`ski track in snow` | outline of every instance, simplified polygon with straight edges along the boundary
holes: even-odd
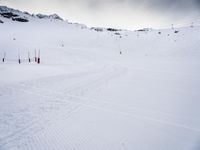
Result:
[[[140,120],[148,121],[165,125],[186,130],[193,132],[200,132],[200,129],[181,124],[174,122],[168,121],[162,118],[164,116],[173,117],[171,114],[166,113],[157,111],[149,110],[145,110],[138,108],[130,107],[125,107],[102,100],[95,99],[85,96],[88,91],[92,91],[96,88],[105,84],[109,81],[126,73],[126,68],[122,68],[113,66],[103,67],[98,70],[92,72],[88,72],[78,74],[53,76],[40,79],[7,86],[6,90],[10,92],[3,92],[6,93],[12,92],[8,95],[3,95],[8,97],[12,95],[11,101],[16,99],[16,97],[22,97],[24,100],[30,96],[37,100],[33,104],[36,109],[40,108],[41,116],[36,116],[33,120],[28,123],[23,124],[15,131],[5,136],[0,138],[0,147],[2,150],[6,149],[10,149],[17,146],[19,149],[24,146],[25,149],[42,149],[41,147],[35,148],[37,147],[31,148],[28,146],[34,146],[33,144],[29,145],[26,144],[22,141],[37,140],[39,145],[40,139],[36,139],[39,133],[46,132],[55,138],[55,148],[51,148],[54,149],[60,145],[59,142],[63,143],[62,142],[61,137],[65,135],[56,135],[63,133],[57,128],[55,129],[56,131],[45,130],[47,125],[52,125],[56,123],[56,120],[65,120],[70,117],[73,113],[77,112],[81,107],[87,107],[98,110],[103,111],[114,113],[117,115],[123,115],[134,118]],[[81,80],[67,86],[69,80],[75,80],[77,79]],[[82,143],[83,142],[88,139],[81,139]],[[154,114],[153,118],[150,114],[152,113]],[[158,114],[157,119],[155,114]],[[161,118],[160,119],[159,115],[163,116]],[[21,115],[24,116],[23,112]]]
[[[0,16],[4,23],[0,25],[0,38],[1,46],[0,51],[2,58],[6,52],[6,62],[0,64],[0,144],[0,150],[134,150],[200,150],[200,123],[198,106],[200,94],[199,95],[200,83],[199,78],[200,72],[199,53],[200,26],[178,28],[158,30],[152,29],[144,32],[121,30],[123,31],[110,32],[104,29],[101,33],[81,25],[52,19],[38,19],[28,15],[29,23],[20,23]],[[32,59],[39,48],[41,52],[41,64],[27,63],[27,53],[29,51]],[[19,52],[22,60],[22,65],[16,64]],[[25,15],[22,11],[19,15]]]
[[[9,85],[5,90],[12,91],[10,96],[15,97],[14,99],[19,96],[28,96],[32,95],[37,100],[42,100],[44,104],[43,103],[44,111],[47,109],[48,115],[52,111],[52,115],[50,115],[54,120],[49,118],[45,118],[45,115],[41,114],[43,116],[40,118],[38,118],[28,124],[24,125],[19,129],[8,135],[1,137],[0,142],[0,149],[9,149],[14,146],[18,145],[19,141],[23,139],[29,138],[33,135],[45,128],[46,124],[49,122],[55,121],[59,117],[67,119],[72,114],[78,110],[81,106],[85,106],[86,101],[90,102],[90,99],[81,99],[80,97],[87,91],[97,87],[118,76],[123,73],[124,73],[124,69],[118,70],[114,67],[106,67],[108,68],[103,67],[99,72],[95,72],[91,73],[81,74],[82,77],[86,76],[86,79],[84,79],[78,83],[69,87],[67,86],[67,82],[70,78],[64,75],[46,78],[33,81],[26,83],[27,82],[14,85]],[[48,90],[48,85],[54,87],[54,84],[62,88],[63,92],[57,92],[61,89],[57,88],[58,91]],[[53,107],[58,104],[58,110],[52,110],[48,110],[48,103]],[[79,75],[73,76],[72,74],[72,79],[79,77]],[[93,76],[92,80],[91,80],[90,76]],[[40,105],[36,107],[41,107]],[[45,85],[45,87],[42,86]],[[0,88],[3,89],[3,87]],[[41,104],[41,102],[38,103]]]

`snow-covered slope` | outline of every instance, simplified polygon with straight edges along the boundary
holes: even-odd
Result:
[[[42,19],[60,20],[63,21],[63,19],[56,14],[48,15],[38,14],[34,15],[36,14],[32,14],[32,15],[27,12],[24,12],[17,10],[4,6],[0,6],[0,14],[3,18],[12,19],[13,21],[24,22],[29,22],[29,19],[34,19],[32,18],[39,19],[37,18]],[[22,21],[24,20],[22,19],[26,20],[27,21]],[[22,20],[19,19],[20,17]],[[19,18],[17,19],[15,18]]]
[[[84,150],[94,150],[98,149],[111,150],[123,149],[128,150],[159,150],[164,149],[169,150],[198,150],[200,146],[200,112],[199,108],[200,90],[200,30],[199,26],[160,30],[144,30],[137,31],[119,30],[108,28],[89,28],[85,25],[70,23],[55,15],[33,15],[5,7],[0,7],[0,20],[4,23],[0,23],[0,49],[1,59],[5,56],[5,62],[0,62],[0,150],[9,150],[13,149],[26,150],[66,150]],[[27,19],[27,22],[16,21],[13,17],[9,18],[1,13],[10,13],[19,15],[14,17]],[[41,64],[34,63],[35,50],[38,54],[40,49]],[[32,63],[28,62],[28,52]],[[17,64],[19,56],[22,64]]]

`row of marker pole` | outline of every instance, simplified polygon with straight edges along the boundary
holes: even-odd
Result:
[[[41,59],[40,58],[40,51],[39,49],[38,54],[37,56],[37,52],[35,49],[35,54],[34,61],[39,64],[40,64]],[[22,63],[21,60],[20,53],[18,53],[18,63],[21,64]],[[4,51],[4,57],[3,55],[2,62],[4,63],[6,59],[6,54]],[[28,62],[31,63],[30,53],[28,51]]]

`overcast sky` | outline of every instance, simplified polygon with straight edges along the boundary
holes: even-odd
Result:
[[[163,28],[171,26],[171,24],[180,24],[186,22],[193,19],[200,18],[200,0],[0,0],[0,5],[4,5],[32,13],[40,13],[49,14],[56,13],[63,18],[72,22],[77,22],[85,24],[89,26],[113,27],[118,28],[132,29],[136,29],[146,27],[159,28]]]

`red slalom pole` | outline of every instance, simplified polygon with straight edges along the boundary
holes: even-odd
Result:
[[[35,49],[35,62],[37,62],[37,55],[36,57],[37,53]]]

